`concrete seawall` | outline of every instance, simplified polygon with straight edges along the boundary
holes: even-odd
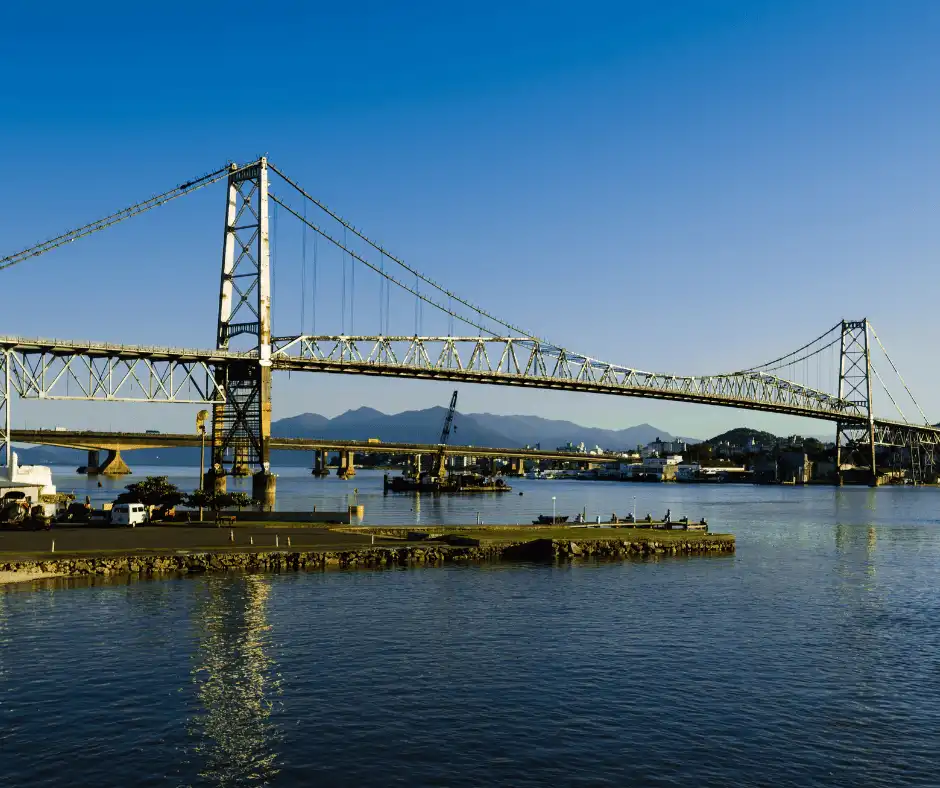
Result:
[[[170,573],[253,571],[285,571],[363,568],[368,569],[507,561],[563,562],[578,559],[622,560],[683,555],[728,554],[735,551],[735,539],[729,536],[716,539],[660,542],[653,540],[595,540],[579,541],[544,539],[467,547],[424,545],[332,551],[272,551],[268,552],[228,551],[168,555],[152,554],[91,557],[68,557],[6,562],[0,561],[0,574],[12,580],[27,580],[44,577],[130,574],[155,575]]]

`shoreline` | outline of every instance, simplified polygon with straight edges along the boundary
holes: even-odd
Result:
[[[730,555],[735,552],[735,538],[729,534],[684,534],[677,538],[627,536],[616,538],[538,538],[524,541],[504,540],[481,542],[468,536],[455,543],[426,541],[353,547],[345,549],[281,549],[237,547],[198,551],[165,549],[109,555],[102,552],[58,556],[54,554],[16,559],[0,557],[0,584],[60,577],[131,575],[151,576],[211,572],[306,571],[334,569],[378,569],[510,562],[523,563],[563,563],[585,559],[617,561],[679,556]]]

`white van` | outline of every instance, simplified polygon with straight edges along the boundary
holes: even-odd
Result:
[[[138,503],[120,503],[113,506],[111,510],[111,516],[110,520],[113,525],[129,525],[133,527],[137,524],[147,523],[149,519],[147,508],[145,505]]]

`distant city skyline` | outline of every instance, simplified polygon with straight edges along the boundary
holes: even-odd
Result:
[[[937,289],[939,241],[931,218],[940,206],[935,89],[940,11],[930,2],[909,2],[888,11],[879,2],[680,3],[667,9],[638,3],[567,5],[549,3],[539,12],[481,3],[472,14],[417,3],[403,10],[376,5],[365,19],[350,9],[290,9],[266,22],[265,70],[221,69],[241,24],[198,6],[156,18],[128,7],[114,23],[91,21],[67,6],[4,9],[5,28],[22,32],[4,46],[10,80],[0,141],[10,153],[5,189],[0,190],[1,257],[234,159],[246,161],[264,152],[326,202],[417,268],[498,315],[574,350],[621,364],[680,375],[738,370],[796,348],[842,318],[870,317],[931,420],[940,422],[940,371],[924,363],[923,338],[929,318],[911,305]],[[214,344],[223,193],[215,187],[1,273],[5,296],[1,333],[203,347]],[[460,386],[461,406],[470,411],[537,415],[614,429],[650,422],[679,435],[704,438],[741,425],[783,434],[823,435],[835,429],[822,422],[704,406],[482,386]],[[310,411],[333,416],[360,404],[391,412],[445,404],[450,384],[282,374],[275,377],[274,418]],[[15,402],[13,424],[190,430],[197,407]],[[299,233],[279,228],[274,293],[276,333],[299,329]],[[322,252],[318,328],[336,331],[340,259]],[[355,318],[364,327],[378,307],[363,278]],[[412,306],[402,300],[393,330],[412,330]],[[193,47],[192,30],[214,30]]]

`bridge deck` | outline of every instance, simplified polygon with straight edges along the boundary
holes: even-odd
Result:
[[[21,443],[93,450],[106,449],[127,451],[148,448],[199,447],[202,439],[198,434],[182,433],[147,433],[44,430],[12,430],[12,440]],[[433,454],[439,451],[439,445],[401,442],[373,443],[366,441],[307,438],[272,437],[271,449],[303,451],[324,450],[413,454]],[[614,462],[623,458],[618,454],[595,455],[531,449],[447,445],[445,454],[461,456],[560,460],[584,462]]]

